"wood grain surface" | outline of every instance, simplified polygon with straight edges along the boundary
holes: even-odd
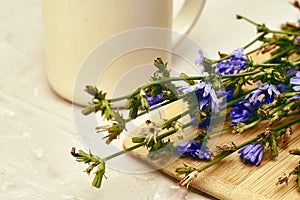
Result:
[[[202,172],[191,182],[191,186],[216,198],[232,200],[245,199],[250,200],[265,199],[300,199],[300,193],[296,186],[295,181],[296,177],[292,176],[289,181],[289,184],[276,185],[277,179],[282,173],[291,171],[299,161],[299,157],[290,155],[287,150],[299,147],[300,143],[299,131],[297,127],[293,127],[294,132],[288,145],[280,147],[279,153],[279,157],[272,157],[270,151],[266,148],[261,164],[258,166],[249,165],[242,162],[237,152],[233,153],[215,165]],[[183,163],[197,167],[205,164],[208,162],[184,158],[178,158],[167,161],[152,161],[147,158],[146,148],[140,148],[133,152],[134,155],[154,166],[159,170],[172,177],[179,180],[184,177],[178,175],[174,170],[178,167],[183,166]],[[265,126],[259,126],[240,134],[235,134],[230,131],[221,132],[214,140],[216,145],[220,145],[228,143],[232,141],[238,145],[256,136],[264,130]],[[166,117],[171,117],[183,110],[182,104],[178,103],[174,103],[162,110]],[[133,145],[131,138],[139,133],[140,128],[135,128],[124,141],[124,147],[127,148]],[[188,128],[183,131],[187,141],[196,133],[195,128]],[[189,120],[186,117],[183,122]],[[141,123],[141,128],[145,125]]]

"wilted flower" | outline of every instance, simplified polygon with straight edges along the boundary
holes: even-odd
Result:
[[[230,111],[230,115],[232,120],[231,125],[234,126],[238,124],[239,123],[244,123],[250,121],[253,116],[255,112],[255,107],[247,100],[242,100],[242,101],[232,106],[232,110]]]
[[[232,55],[228,60],[217,63],[215,71],[218,74],[231,74],[238,73],[242,70],[246,69],[247,67],[246,62],[247,64],[248,59],[246,57],[243,52],[244,49],[242,48],[238,48],[232,52]]]
[[[256,165],[256,166],[260,164],[261,162],[264,151],[264,147],[261,145],[257,143],[255,144],[250,144],[246,146],[240,150],[238,152],[243,160],[245,162],[249,164]]]
[[[281,93],[272,85],[268,83],[264,86],[256,90],[249,93],[245,98],[246,99],[247,99],[251,98],[251,102],[255,103],[253,104],[258,106],[264,103],[269,104],[273,102],[276,94],[277,95]],[[259,99],[260,98],[262,99]]]
[[[207,150],[205,142],[199,143],[195,141],[186,141],[184,142],[179,142],[177,148],[176,148],[174,153],[181,156],[185,157],[189,156],[200,159],[208,160],[210,159],[212,154],[211,151]]]
[[[164,93],[162,92],[153,97],[150,93],[147,93],[146,96],[148,103],[150,107],[157,104],[161,103],[162,99],[164,95]]]

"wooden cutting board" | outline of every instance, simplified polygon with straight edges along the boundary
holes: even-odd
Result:
[[[236,152],[230,155],[218,163],[202,172],[198,175],[196,179],[191,182],[190,186],[196,189],[219,199],[237,200],[244,199],[248,200],[285,199],[292,200],[300,199],[300,192],[297,188],[295,182],[296,176],[291,177],[288,185],[276,185],[277,179],[282,173],[291,171],[299,161],[300,157],[290,155],[288,152],[289,149],[300,147],[300,137],[295,133],[299,133],[298,127],[293,127],[294,133],[291,137],[290,143],[284,147],[280,147],[279,156],[274,159],[268,150],[265,151],[263,159],[259,166],[254,166],[243,163]],[[208,162],[184,158],[177,158],[172,161],[164,162],[152,161],[147,158],[146,148],[140,148],[131,153],[153,166],[159,170],[172,177],[179,180],[184,177],[178,175],[175,171],[176,168],[183,166],[183,163],[196,167],[206,164]],[[256,136],[262,132],[264,127],[257,127],[240,134],[235,134],[230,131],[223,132],[217,136],[216,145],[220,145],[228,143],[232,141],[238,145]],[[184,110],[181,103],[173,103],[163,109],[164,117],[168,118],[176,115]],[[124,141],[123,146],[127,148],[134,145],[131,141],[131,137],[138,135],[141,129],[136,127],[128,136]],[[191,139],[195,132],[195,128],[188,128],[184,130],[184,135],[188,135],[187,140]],[[154,118],[159,119],[159,117],[152,115],[152,119]],[[188,122],[188,117],[183,120]],[[142,122],[141,127],[146,126]]]

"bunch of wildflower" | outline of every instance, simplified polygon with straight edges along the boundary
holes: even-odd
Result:
[[[162,123],[147,127],[144,135],[132,139],[134,144],[129,150],[133,150],[145,146],[151,156],[170,144],[171,152],[182,157],[190,157],[194,159],[205,160],[209,163],[198,168],[186,165],[175,170],[187,176],[180,183],[180,185],[188,185],[202,171],[237,151],[243,163],[259,166],[264,164],[263,157],[266,151],[271,150],[273,156],[277,156],[280,148],[280,141],[287,144],[291,135],[291,127],[295,124],[300,123],[300,58],[300,44],[299,36],[300,28],[299,24],[295,26],[288,24],[284,25],[282,31],[273,31],[263,24],[258,24],[242,16],[237,16],[238,19],[243,19],[255,25],[259,36],[242,48],[238,48],[230,54],[219,54],[221,59],[211,60],[205,57],[203,52],[199,49],[196,64],[202,66],[207,74],[194,77],[186,75],[179,77],[171,77],[167,64],[159,58],[155,59],[154,66],[158,69],[150,78],[148,83],[122,98],[114,99],[106,99],[105,93],[89,85],[86,90],[93,98],[89,106],[82,113],[87,114],[100,111],[112,125],[103,127],[107,133],[108,143],[117,138],[126,128],[126,124],[132,120],[153,110],[169,104],[179,98],[184,100],[188,105],[188,110],[163,121]],[[240,133],[248,129],[258,127],[263,125],[268,126],[263,133],[255,136],[240,144],[235,141],[231,141],[231,145],[222,145],[222,151],[214,155],[206,145],[213,134],[228,130]],[[102,159],[81,151],[77,153],[71,153],[78,161],[90,164],[87,170],[88,174],[94,167],[98,167],[94,184],[99,188],[105,169],[105,161],[128,151],[125,150]],[[244,50],[258,41],[264,44],[255,50],[260,54],[268,53],[271,57],[259,63],[253,61],[249,53],[244,53]],[[171,135],[177,133],[180,138],[185,137],[185,128],[194,125],[197,129],[195,139],[177,143]],[[129,117],[125,118],[112,108],[114,101],[126,99]],[[279,183],[286,182],[293,173],[297,175],[297,180],[300,186],[300,168],[299,164],[291,173],[286,173],[279,179]],[[228,126],[218,128],[212,128],[211,123],[214,119],[213,114],[220,118],[224,117]],[[180,86],[176,85],[173,81],[184,81],[188,85]],[[184,122],[186,115],[190,115],[190,121]],[[225,90],[220,90],[222,83]],[[174,150],[172,145],[178,143]],[[300,151],[291,152],[298,155]],[[245,134],[243,140],[250,134]],[[219,78],[220,82],[214,81]],[[160,159],[159,155],[154,158]]]

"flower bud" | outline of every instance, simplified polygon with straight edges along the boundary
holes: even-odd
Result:
[[[296,149],[289,150],[289,153],[293,155],[300,155],[300,148],[296,148]]]
[[[99,165],[98,166],[97,171],[94,173],[96,174],[93,180],[92,185],[93,186],[97,188],[100,188],[101,186],[103,175],[105,178],[104,172],[105,174],[105,162],[101,160]]]

